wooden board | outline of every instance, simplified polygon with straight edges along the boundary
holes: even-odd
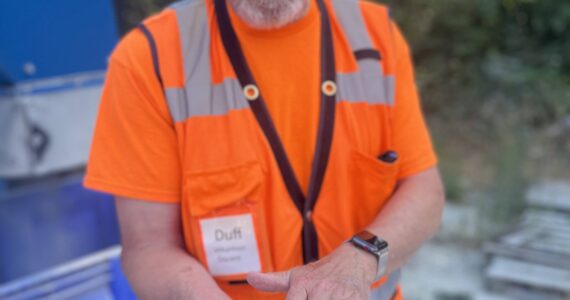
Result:
[[[512,231],[498,238],[492,242],[506,245],[510,247],[518,247],[539,250],[550,253],[556,253],[570,256],[570,214],[555,212],[535,210],[528,210],[523,216],[520,224]]]
[[[532,186],[527,193],[527,200],[529,207],[522,216],[521,221],[514,230],[489,242],[485,243],[484,250],[490,257],[490,262],[486,270],[486,276],[489,287],[504,294],[510,298],[523,300],[570,299],[570,182],[562,182],[550,181]]]
[[[570,212],[570,182],[558,181],[552,180],[554,181],[545,181],[541,183],[533,185],[526,194],[527,202],[532,206],[547,208],[562,211]]]
[[[495,256],[499,256],[509,258],[525,261],[532,263],[540,264],[570,270],[570,256],[561,254],[542,251],[542,250],[524,247],[517,247],[494,242],[487,242],[483,248],[485,253]]]
[[[498,257],[494,257],[486,271],[486,277],[491,281],[511,282],[516,284],[534,287],[545,290],[559,291],[561,293],[570,296],[570,270],[566,270],[558,268],[520,261],[508,258]]]
[[[496,281],[488,281],[487,286],[492,292],[498,293],[504,296],[508,299],[521,300],[568,300],[568,296],[556,291],[545,290],[539,289],[532,287],[504,281]]]

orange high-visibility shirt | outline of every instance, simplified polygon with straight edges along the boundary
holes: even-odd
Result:
[[[305,215],[299,213],[290,198],[268,140],[263,134],[250,109],[243,105],[243,95],[231,93],[236,77],[220,37],[211,0],[205,0],[206,28],[191,28],[192,34],[199,35],[205,29],[209,35],[206,53],[198,51],[188,54],[192,45],[186,41],[184,20],[177,18],[177,10],[170,8],[144,22],[156,39],[165,94],[155,75],[148,41],[139,29],[129,33],[116,48],[111,58],[85,181],[86,187],[134,199],[181,204],[184,236],[188,251],[206,266],[204,244],[201,238],[200,221],[213,217],[248,213],[252,215],[258,244],[262,271],[285,270],[302,263],[302,243],[298,233],[307,222],[314,224],[318,237],[318,252],[321,257],[329,253],[352,234],[366,226],[388,201],[398,181],[435,166],[436,159],[420,108],[409,49],[399,30],[389,19],[386,8],[362,1],[358,4],[372,47],[379,52],[378,74],[360,74],[361,62],[356,59],[346,32],[331,4],[327,1],[334,44],[336,74],[340,87],[329,159],[316,206]],[[251,71],[256,80],[293,170],[304,193],[308,191],[319,125],[321,72],[320,67],[320,12],[313,3],[308,14],[296,22],[280,29],[263,31],[250,28],[229,11],[231,19]],[[357,85],[367,80],[367,76],[380,76],[379,86],[393,83],[393,99],[373,103],[366,98],[375,87]],[[187,78],[196,65],[184,65],[190,55],[202,55],[202,60],[209,63],[209,78]],[[246,286],[229,284],[226,280],[218,278],[221,287],[233,297],[249,298],[263,295]],[[390,149],[398,153],[398,161],[392,165],[380,162],[377,157]],[[222,92],[229,96],[217,98]],[[222,105],[215,101],[229,101]]]
[[[111,57],[85,181],[86,186],[107,191],[113,194],[154,201],[180,202],[181,172],[178,157],[177,142],[166,105],[155,77],[147,41],[139,31],[135,30],[127,35],[118,46]],[[245,54],[263,92],[280,136],[301,184],[306,191],[314,147],[319,107],[318,91],[319,77],[319,66],[318,11],[313,3],[310,12],[302,19],[281,29],[264,31],[249,28],[242,22],[236,22],[235,27],[244,47]],[[394,121],[396,130],[394,146],[402,160],[398,177],[403,178],[413,175],[436,164],[436,159],[422,115],[414,78],[412,62],[407,44],[395,26],[394,33],[397,43],[398,62],[396,91],[397,97]],[[366,24],[371,28],[385,26],[375,14],[379,7],[371,3],[361,2],[362,9]],[[380,46],[382,37],[373,35],[375,44]],[[174,21],[164,18],[160,22],[167,23]],[[238,21],[233,13],[232,20]]]

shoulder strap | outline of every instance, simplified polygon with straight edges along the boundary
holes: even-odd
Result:
[[[159,61],[158,56],[158,52],[155,40],[151,33],[145,25],[141,23],[138,27],[144,35],[146,38],[148,42],[150,47],[153,64],[154,71],[158,81],[159,81],[161,87],[164,91],[164,87],[162,77],[160,71]]]
[[[355,50],[353,53],[357,60],[366,59],[368,58],[373,59],[380,60],[382,59],[381,55],[379,51],[375,49],[370,48],[368,49],[363,49]]]
[[[373,47],[359,6],[358,0],[333,0],[332,2],[337,18],[342,26],[351,47],[354,55],[357,60],[366,59],[372,59],[381,60],[382,58],[379,51]]]

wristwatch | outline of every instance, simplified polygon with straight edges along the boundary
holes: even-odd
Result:
[[[367,231],[362,231],[351,238],[350,242],[355,246],[360,249],[365,251],[377,257],[378,261],[378,264],[376,276],[374,280],[375,281],[379,280],[385,274],[388,262],[389,249],[388,244],[386,241],[378,237]]]

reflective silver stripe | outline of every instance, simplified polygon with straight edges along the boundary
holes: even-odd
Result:
[[[396,80],[395,76],[391,75],[384,76],[385,80],[384,81],[384,85],[386,89],[386,93],[388,101],[388,104],[393,106],[395,104],[396,90]]]
[[[172,6],[176,12],[182,50],[182,55],[184,67],[184,78],[187,85],[211,85],[210,58],[210,35],[208,22],[206,5],[204,1],[196,0],[190,0],[178,3]]]
[[[396,291],[400,280],[401,275],[401,271],[398,270],[389,275],[387,280],[384,284],[377,288],[372,290],[370,295],[371,300],[390,300]]]
[[[230,94],[223,92],[227,89],[222,82],[222,87],[212,86],[211,78],[210,53],[210,30],[208,24],[207,10],[205,1],[199,0],[188,0],[173,4],[171,7],[176,13],[181,45],[182,49],[183,69],[185,88],[167,88],[165,92],[171,115],[174,121],[181,121],[191,116],[198,115],[207,115],[215,113],[219,114],[226,106],[221,100],[224,94]]]
[[[176,12],[182,50],[184,80],[185,88],[166,88],[166,96],[171,116],[175,122],[183,121],[191,117],[201,116],[224,115],[232,110],[248,108],[248,104],[242,92],[241,86],[236,79],[226,78],[222,83],[213,84],[211,80],[210,37],[206,5],[203,0],[187,0],[175,4],[171,6]],[[394,101],[394,76],[383,76],[382,67],[376,60],[365,59],[358,62],[359,70],[353,73],[337,73],[337,83],[339,90],[337,97],[338,101],[358,102],[393,105]],[[335,11],[347,36],[353,49],[372,48],[371,43],[363,19],[358,2],[354,0],[333,0]]]
[[[346,76],[339,73],[339,89],[340,99],[353,102],[360,102],[364,101],[373,104],[384,104],[393,105],[395,102],[395,80],[394,76],[388,75],[384,76],[382,64],[375,60],[366,59],[358,61],[360,75],[354,76],[351,73],[350,78],[341,78]],[[337,18],[351,46],[353,52],[357,50],[374,48],[371,42],[361,11],[358,0],[332,0]]]
[[[359,71],[352,73],[337,73],[337,83],[339,87],[339,91],[337,101],[360,102],[365,102],[371,104],[384,104],[393,105],[394,101],[394,93],[393,88],[394,80],[393,76],[383,76],[381,67],[376,60],[366,60],[359,61]]]
[[[226,78],[223,83],[213,85],[207,84],[195,86],[189,85],[185,88],[166,88],[166,96],[173,120],[177,122],[183,121],[191,117],[201,116],[224,115],[233,110],[248,108],[248,103],[244,96],[239,82],[232,78]],[[337,73],[337,83],[339,90],[337,101],[345,101],[354,103],[363,102],[371,105],[378,104],[392,105],[394,92],[392,88],[394,80],[392,76],[382,76],[375,61],[369,60],[360,61],[360,70],[353,73]]]
[[[340,23],[351,46],[353,51],[361,49],[369,49],[373,48],[372,44],[365,25],[358,1],[359,0],[334,0],[332,1],[336,17]]]
[[[183,121],[191,117],[201,116],[224,115],[233,110],[248,108],[248,103],[244,96],[239,82],[235,79],[227,78],[223,83],[212,85],[187,86],[186,88],[166,88],[166,96],[173,120],[177,122]],[[378,69],[378,64],[370,60],[361,61],[361,70],[353,73],[337,73],[337,82],[339,89],[337,101],[344,101],[356,103],[363,102],[371,105],[378,104],[393,105],[393,89],[389,88],[394,81],[392,76],[382,76]]]
[[[235,79],[226,79],[223,83],[212,85],[188,86],[184,89],[180,88],[166,88],[167,99],[173,120],[177,122],[183,121],[191,117],[202,116],[224,115],[233,110],[243,109],[248,107],[248,103],[244,96],[239,82]]]

